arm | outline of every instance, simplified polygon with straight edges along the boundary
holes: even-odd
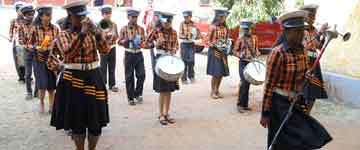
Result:
[[[9,40],[12,41],[13,39],[14,32],[15,28],[15,19],[13,19],[13,21],[12,19],[10,23],[9,36]]]
[[[253,38],[254,43],[254,47],[256,56],[260,56],[261,55],[258,44],[258,40],[257,36],[254,36],[254,40]]]
[[[214,36],[215,32],[215,29],[216,27],[212,25],[209,27],[208,36],[209,45],[210,47],[215,46],[216,42],[217,41],[213,41],[213,39],[215,35]]]
[[[320,36],[317,36],[317,34],[315,30],[313,31],[305,31],[304,41],[304,45],[305,49],[309,50],[309,49],[313,50],[311,49],[317,49],[321,48],[321,45]]]
[[[28,34],[27,33],[27,37],[25,39],[27,40],[26,44],[25,42],[26,46],[24,46],[30,50],[41,50],[39,49],[38,48],[39,43],[37,43],[36,28],[35,26],[32,26]]]
[[[234,45],[234,49],[233,47],[232,51],[234,55],[234,56],[239,57],[240,57],[240,51],[241,43],[242,43],[240,38],[236,40]]]
[[[99,52],[99,53],[104,54],[108,54],[110,51],[110,46],[108,41],[107,43],[106,37],[106,33],[100,30],[97,30],[95,34],[96,39],[97,43],[97,45],[96,46]]]
[[[195,26],[197,31],[197,35],[196,40],[200,39],[201,37],[201,33],[198,27]]]
[[[73,49],[80,49],[82,41],[83,41],[85,37],[84,36],[86,35],[82,35],[74,33],[75,34],[69,33],[64,31],[64,32],[59,33],[59,36],[56,38],[55,45],[59,50],[61,52],[65,55],[67,55],[72,56],[77,54],[77,51]]]
[[[120,30],[120,32],[118,40],[118,44],[124,47],[125,47],[128,41],[127,36],[126,30],[126,26],[124,27]]]
[[[185,34],[184,27],[184,23],[182,23],[180,24],[180,28],[179,32],[180,30],[179,34],[179,38],[182,39],[187,39],[187,35]]]
[[[177,52],[179,48],[179,44],[176,31],[173,32],[174,40],[174,46],[172,50],[171,51],[172,54],[176,54],[176,52]]]
[[[113,29],[114,27],[113,32],[116,34],[112,36],[114,37],[112,39],[113,41],[111,42],[116,43],[116,41],[117,41],[119,37],[117,25],[116,23],[113,23],[113,27],[114,25]]]
[[[139,47],[140,48],[146,47],[145,38],[145,31],[141,26],[140,29],[140,37],[141,41]]]
[[[149,48],[153,47],[153,43],[157,38],[157,32],[155,28],[154,30],[150,31],[150,32],[145,39],[144,43],[143,47],[144,46],[143,48],[149,49]]]
[[[266,77],[264,89],[264,94],[262,108],[262,117],[270,117],[270,111],[272,104],[273,89],[274,89],[279,76],[280,67],[281,67],[282,58],[279,51],[275,50],[273,50],[267,59],[266,70]]]
[[[24,46],[25,45],[25,41],[24,37],[25,39],[24,27],[22,26],[20,26],[18,30],[18,39],[19,37],[18,41],[20,46]]]

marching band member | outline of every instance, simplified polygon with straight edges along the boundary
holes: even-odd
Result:
[[[64,70],[60,76],[56,90],[54,105],[50,124],[58,130],[63,129],[67,131],[71,131],[70,134],[76,146],[77,150],[84,150],[84,146],[86,135],[88,135],[88,146],[90,150],[95,150],[97,143],[102,132],[102,128],[106,126],[109,122],[108,94],[104,83],[102,79],[99,64],[98,52],[104,54],[109,53],[110,47],[105,38],[105,33],[99,30],[96,30],[96,25],[86,16],[89,12],[86,7],[89,1],[83,0],[76,0],[62,7],[70,12],[71,26],[70,28],[59,33],[55,45],[64,55]]]
[[[187,79],[189,78],[191,82],[195,82],[195,76],[194,78],[195,72],[194,73],[195,57],[195,47],[194,40],[198,39],[200,35],[199,29],[197,28],[192,20],[192,11],[185,11],[183,12],[184,20],[180,25],[180,30],[179,37],[181,40],[181,45],[180,43],[181,51],[181,57],[185,64],[185,69],[182,78],[182,83],[187,83]],[[195,36],[193,32],[194,29],[196,33],[196,35]]]
[[[15,68],[17,72],[18,77],[18,81],[21,82],[25,83],[25,72],[24,63],[20,63],[25,61],[23,60],[24,59],[20,57],[23,56],[24,50],[23,47],[18,46],[16,42],[18,35],[19,28],[23,22],[23,16],[19,9],[25,4],[22,2],[17,2],[14,4],[15,6],[16,11],[17,15],[18,16],[10,21],[9,38],[9,42],[13,42],[13,57],[15,65]]]
[[[26,100],[29,100],[33,98],[31,83],[32,81],[32,77],[33,67],[35,69],[35,58],[36,54],[32,48],[26,47],[29,40],[29,35],[35,11],[32,5],[28,4],[25,4],[24,6],[20,8],[20,10],[24,17],[24,21],[19,28],[19,44],[20,46],[25,47],[25,57],[24,55],[25,63],[25,75],[26,89],[27,93]],[[35,83],[35,87],[34,96],[38,95],[37,94],[37,88]],[[35,78],[37,72],[34,70]]]
[[[308,12],[308,16],[306,17],[306,21],[309,25],[308,29],[305,32],[304,42],[305,50],[307,54],[309,62],[309,67],[311,67],[315,61],[318,55],[318,54],[317,50],[322,48],[323,42],[324,44],[324,39],[322,39],[322,36],[328,27],[327,23],[323,25],[322,26],[319,32],[313,25],[314,24],[316,17],[316,13],[319,6],[314,4],[310,4],[300,8],[303,10]],[[324,99],[328,98],[327,93],[325,90],[324,82],[323,79],[320,64],[319,64],[313,72],[315,78],[311,78],[316,80],[313,80],[308,84],[304,94],[310,105],[310,109],[308,110],[309,114],[315,101],[315,99]]]
[[[150,21],[146,27],[146,35],[148,35],[153,31],[157,30],[157,28],[161,28],[161,23],[159,21],[160,11],[154,11],[153,13],[153,17],[151,21],[151,23]],[[151,63],[153,70],[155,66],[155,60],[154,62],[155,57],[154,47],[153,43],[150,48],[151,48],[150,53]]]
[[[59,20],[56,21],[56,24],[59,26],[60,30],[64,30],[68,29],[71,25],[70,20],[71,20],[70,18],[70,14],[67,10],[66,13],[67,11],[67,16],[59,19]]]
[[[226,54],[216,47],[216,44],[221,40],[226,42],[229,37],[229,31],[225,21],[228,14],[228,13],[227,9],[215,9],[215,17],[211,25],[210,25],[208,34],[209,36],[209,48],[208,52],[207,73],[208,75],[212,76],[211,83],[211,92],[210,96],[214,99],[224,98],[223,97],[219,92],[219,88],[223,77],[225,77],[229,75],[229,71],[227,58],[227,54]],[[226,44],[225,44],[221,46],[226,46]]]
[[[153,17],[151,21],[151,22],[148,23],[146,27],[146,33],[147,35],[151,33],[151,31],[153,31],[155,27],[157,27],[161,26],[159,23],[159,21],[160,11],[154,11],[153,13]]]
[[[104,79],[106,85],[107,81],[107,77],[109,80],[109,90],[113,91],[114,92],[118,92],[118,87],[116,87],[115,71],[116,65],[116,42],[118,38],[117,24],[111,20],[112,12],[112,6],[110,5],[103,5],[101,9],[101,11],[103,18],[98,27],[102,27],[102,23],[107,24],[103,26],[108,26],[109,29],[105,29],[106,36],[106,40],[108,41],[111,46],[110,52],[107,54],[101,54],[100,60],[102,76]]]
[[[166,12],[161,12],[159,18],[161,22],[161,27],[151,32],[148,36],[146,40],[149,48],[154,41],[156,46],[157,52],[155,59],[155,63],[158,58],[164,55],[170,54],[171,55],[175,55],[179,47],[177,37],[177,32],[172,27],[172,23],[174,14]],[[161,125],[166,125],[175,123],[175,120],[169,116],[170,105],[171,99],[171,92],[174,92],[175,90],[179,90],[179,86],[178,82],[170,82],[163,79],[158,76],[159,75],[154,74],[153,87],[156,93],[160,93],[159,98],[159,107],[160,115],[158,118]]]
[[[119,45],[124,46],[125,50],[124,60],[125,70],[126,90],[128,98],[129,105],[136,105],[134,98],[140,103],[144,102],[142,97],[145,78],[145,73],[144,58],[141,49],[145,39],[145,31],[142,27],[137,24],[137,20],[140,12],[134,9],[128,9],[127,11],[129,23],[121,29],[120,34],[119,41]],[[135,76],[136,74],[136,83],[135,80]]]
[[[281,16],[279,19],[283,27],[282,35],[278,40],[267,59],[266,81],[262,108],[262,115],[260,123],[263,127],[268,127],[268,148],[273,142],[273,140],[282,122],[288,114],[289,109],[292,102],[296,101],[295,107],[285,125],[282,129],[277,139],[272,146],[272,150],[303,150],[318,149],[320,148],[331,140],[330,136],[320,123],[310,116],[305,114],[309,106],[305,103],[303,98],[298,94],[302,92],[303,84],[305,81],[305,74],[307,70],[307,58],[302,44],[302,40],[304,37],[304,17],[307,15],[305,11],[300,10],[287,13]]]
[[[242,113],[248,110],[252,110],[248,107],[249,96],[249,92],[250,84],[246,79],[245,81],[244,73],[243,73],[246,66],[253,58],[260,55],[258,44],[257,36],[252,34],[251,32],[252,22],[248,20],[242,20],[240,26],[240,35],[236,42],[235,43],[233,50],[233,54],[240,59],[239,62],[239,71],[241,82],[239,90],[239,94],[237,106],[240,113]]]
[[[36,72],[36,84],[39,90],[40,106],[40,112],[44,113],[44,104],[45,92],[48,91],[49,97],[49,111],[51,114],[54,95],[54,91],[56,87],[56,77],[54,72],[50,71],[47,65],[47,63],[51,46],[55,38],[59,34],[59,29],[55,25],[51,24],[52,14],[52,6],[39,6],[37,9],[37,16],[34,21],[32,25],[30,30],[29,35],[27,46],[28,48],[33,50],[36,54],[35,63],[35,67],[34,71]]]

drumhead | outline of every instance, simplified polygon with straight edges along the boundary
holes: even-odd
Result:
[[[156,64],[156,68],[160,69],[161,71],[166,73],[172,75],[178,74],[184,71],[185,67],[185,65],[181,59],[177,57],[168,55],[170,56],[162,56],[157,60]]]
[[[246,70],[249,75],[254,79],[257,81],[265,81],[266,73],[266,67],[262,62],[254,61],[252,62],[251,62],[246,66]]]

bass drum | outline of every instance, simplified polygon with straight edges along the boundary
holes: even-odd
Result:
[[[184,71],[185,67],[185,65],[183,61],[178,57],[170,55],[166,55],[159,57],[156,61],[155,69],[155,73],[161,78],[167,81],[173,82],[178,81],[178,80],[182,75]]]
[[[260,85],[264,83],[266,75],[266,68],[265,64],[260,61],[256,60],[252,60],[251,62],[247,64],[245,68],[243,74],[244,72],[244,77],[246,81],[247,81],[251,84],[256,85]]]

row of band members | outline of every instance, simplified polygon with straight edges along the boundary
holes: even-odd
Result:
[[[101,10],[103,19],[97,27],[86,15],[89,13],[86,8],[87,1],[80,0],[68,4],[63,7],[67,10],[68,16],[58,21],[61,31],[51,23],[52,8],[48,6],[40,6],[36,8],[38,15],[33,19],[35,11],[32,5],[17,4],[16,9],[19,14],[17,18],[11,21],[10,40],[18,34],[18,49],[24,48],[24,66],[20,65],[14,56],[16,67],[20,80],[26,82],[27,99],[32,99],[31,75],[34,68],[36,90],[39,89],[40,111],[44,113],[44,103],[45,91],[49,92],[49,110],[51,114],[51,125],[57,128],[70,131],[77,148],[83,149],[85,137],[88,131],[89,147],[94,149],[101,133],[101,129],[109,123],[108,94],[106,89],[107,77],[109,81],[109,89],[115,92],[119,90],[115,85],[116,43],[126,48],[124,62],[127,94],[130,105],[136,105],[135,101],[142,103],[143,86],[145,78],[144,58],[140,48],[151,48],[152,68],[159,57],[169,54],[176,54],[179,47],[177,32],[171,27],[174,14],[166,12],[155,12],[154,19],[146,29],[147,38],[145,35],[145,30],[136,23],[139,11],[132,9],[127,10],[129,23],[118,31],[117,26],[111,19],[112,10],[111,6],[104,6]],[[279,118],[284,117],[283,109],[274,109],[279,101],[287,101],[286,92],[298,92],[298,86],[304,80],[305,72],[310,64],[314,62],[316,49],[322,47],[321,34],[326,30],[325,26],[319,31],[312,27],[304,33],[304,19],[314,22],[317,6],[310,5],[302,9],[308,11],[299,11],[286,14],[280,18],[284,30],[267,60],[267,71],[261,122],[264,127],[269,127],[269,143],[279,125]],[[207,74],[212,76],[210,98],[218,99],[223,97],[219,90],[222,78],[229,75],[227,55],[217,48],[218,41],[229,39],[229,30],[225,21],[228,14],[227,9],[216,9],[214,21],[209,29],[209,45],[207,69]],[[252,21],[242,21],[240,25],[242,32],[233,49],[233,54],[240,59],[239,64],[239,73],[241,81],[237,107],[240,113],[249,110],[248,101],[250,83],[244,79],[243,70],[252,58],[260,55],[257,37],[251,34]],[[185,64],[185,71],[181,82],[194,81],[194,71],[195,57],[194,40],[200,38],[199,31],[191,20],[192,11],[183,11],[184,20],[181,24],[179,33],[181,56]],[[170,82],[161,78],[154,73],[153,88],[159,94],[159,122],[163,125],[172,124],[176,121],[169,116],[169,111],[172,92],[179,89],[179,82]],[[276,149],[292,149],[297,148],[304,149],[304,145],[297,145],[286,140],[278,143]],[[312,99],[327,97],[324,90],[309,92]],[[56,74],[60,71],[57,64],[60,58],[65,66],[56,84]],[[306,113],[310,112],[312,104],[301,104],[302,111]],[[331,138],[326,136],[320,139],[314,136],[312,141],[322,141],[324,145]],[[308,126],[304,125],[305,131],[313,131]],[[100,68],[98,64],[98,53],[100,53]],[[323,77],[319,76],[321,85]],[[156,56],[153,48],[157,49]],[[308,146],[315,143],[308,142]],[[303,121],[294,123],[307,123]],[[19,51],[14,49],[14,53]]]

